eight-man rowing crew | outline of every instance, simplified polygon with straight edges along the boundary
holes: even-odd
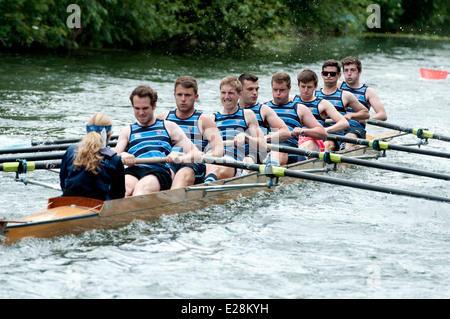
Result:
[[[312,70],[304,70],[297,75],[299,95],[290,95],[291,79],[287,73],[279,72],[272,76],[273,100],[262,104],[258,102],[258,78],[251,74],[243,74],[238,78],[231,76],[224,77],[220,84],[220,97],[223,109],[210,116],[195,109],[195,103],[198,98],[198,86],[194,77],[184,76],[177,79],[173,88],[177,109],[156,115],[157,92],[145,85],[137,87],[130,96],[136,122],[122,129],[114,152],[106,147],[111,135],[112,121],[108,116],[98,113],[91,117],[87,126],[87,134],[79,145],[68,148],[61,162],[60,181],[64,196],[82,196],[104,200],[139,195],[232,177],[244,173],[233,167],[204,163],[203,156],[222,157],[252,163],[270,163],[277,166],[300,161],[305,157],[267,149],[267,143],[315,151],[334,150],[354,146],[327,139],[327,133],[365,138],[365,120],[369,118],[369,109],[374,108],[373,119],[386,120],[386,113],[374,90],[366,85],[360,85],[361,63],[356,57],[347,57],[341,61],[346,82],[337,82],[341,75],[339,62],[332,60],[325,61],[321,73],[325,87],[317,91],[318,77]],[[164,157],[167,163],[138,164],[140,158]]]

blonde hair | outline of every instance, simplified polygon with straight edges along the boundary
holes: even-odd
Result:
[[[99,166],[99,162],[103,157],[100,153],[100,151],[103,147],[103,139],[99,131],[89,131],[80,143],[77,151],[77,155],[74,161],[74,169],[84,165],[86,171],[89,171],[96,175],[100,172]],[[88,120],[88,125],[107,126],[111,126],[112,122],[109,116],[101,113],[96,113]],[[107,133],[107,141],[112,133],[111,131]]]
[[[225,85],[229,85],[233,87],[237,92],[238,94],[242,92],[242,85],[238,78],[237,78],[233,76],[227,76],[223,78],[220,83],[220,88]]]

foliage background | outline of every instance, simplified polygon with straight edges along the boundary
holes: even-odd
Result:
[[[180,0],[0,0],[0,48],[5,49],[41,48],[46,49],[69,49],[82,47],[93,48],[122,48],[163,47],[169,50],[194,50],[199,49],[220,50],[231,47],[236,48],[244,48],[262,39],[267,40],[290,36],[302,38],[312,35],[333,35],[376,33],[410,33],[424,35],[448,35],[450,22],[450,0],[358,0],[354,1],[344,0],[250,0],[239,2],[228,0],[192,0],[188,2]],[[73,3],[80,6],[82,28],[67,28],[66,21],[71,12],[67,12],[67,6]],[[371,12],[367,12],[367,7],[371,4],[378,4],[381,9],[381,28],[369,29],[366,22]]]

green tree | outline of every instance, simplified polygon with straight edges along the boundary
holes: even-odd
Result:
[[[260,39],[276,39],[291,34],[304,35],[319,34],[342,35],[348,30],[354,33],[366,31],[367,8],[372,0],[265,0],[250,0],[239,2],[228,0],[193,0],[189,2],[180,0],[0,0],[0,47],[13,48],[41,47],[46,48],[75,48],[79,47],[102,48],[138,48],[159,45],[170,50],[190,50],[198,48],[207,48],[217,50],[249,48]],[[445,31],[449,23],[450,3],[446,0],[378,0],[381,10],[382,29],[368,31],[397,32],[402,27],[411,27],[417,32],[434,29]],[[81,10],[81,28],[69,28],[65,22],[71,13],[66,8],[72,3],[78,5]]]

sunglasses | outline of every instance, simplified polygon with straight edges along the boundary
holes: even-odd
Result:
[[[322,71],[322,74],[325,76],[331,75],[333,77],[337,75],[339,73],[337,72],[332,72],[326,71]]]

